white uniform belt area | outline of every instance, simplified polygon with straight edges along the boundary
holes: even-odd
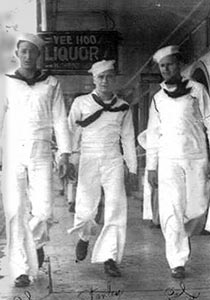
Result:
[[[25,139],[16,139],[5,141],[5,148],[7,149],[9,145],[10,147],[12,146],[16,148],[17,149],[21,148],[19,147],[24,147],[24,146],[29,148],[33,146],[35,143],[44,144],[50,144],[51,146],[51,140],[45,139],[38,138],[40,139],[35,138],[31,137],[33,138],[27,140]],[[12,151],[15,149],[10,149],[10,151]]]
[[[92,153],[96,154],[97,153],[101,155],[105,154],[108,155],[112,156],[119,155],[121,154],[120,147],[120,145],[118,144],[109,143],[109,144],[91,143],[90,144],[86,143],[83,143],[81,149],[81,153],[86,153],[90,154]]]
[[[29,130],[25,132],[24,131],[18,135],[15,136],[11,131],[11,136],[17,140],[17,141],[21,141],[21,140],[25,141],[34,140],[46,141],[50,142],[52,138],[52,133],[51,129],[45,128],[45,129],[29,131]]]

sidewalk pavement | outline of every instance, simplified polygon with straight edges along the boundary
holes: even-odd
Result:
[[[4,255],[5,247],[5,236],[0,237],[0,282],[0,300],[39,300],[43,299],[50,300],[106,300],[110,299],[115,300],[158,300],[181,299],[193,299],[188,295],[193,295],[199,299],[205,300],[210,299],[210,236],[196,236],[192,238],[192,253],[191,258],[186,268],[187,272],[186,277],[182,284],[177,280],[171,278],[170,271],[166,262],[164,251],[164,241],[160,229],[151,229],[148,222],[142,221],[141,214],[142,201],[136,197],[129,197],[128,204],[128,222],[127,239],[123,261],[120,266],[122,273],[122,278],[109,278],[104,273],[103,264],[91,264],[90,259],[91,251],[95,236],[90,244],[88,256],[85,261],[78,263],[75,262],[75,248],[78,238],[76,234],[71,236],[67,234],[67,229],[71,227],[73,223],[73,214],[68,212],[68,205],[65,197],[59,195],[56,189],[54,206],[55,222],[51,232],[51,241],[45,248],[46,260],[37,280],[27,289],[14,288],[8,281],[9,276],[6,267],[6,259]]]

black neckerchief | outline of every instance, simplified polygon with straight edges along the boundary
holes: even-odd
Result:
[[[34,77],[29,79],[25,77],[17,70],[17,71],[14,72],[16,73],[9,75],[11,74],[6,74],[8,77],[13,78],[24,81],[25,82],[29,85],[34,85],[35,83],[43,81],[50,75],[49,72],[42,72],[39,70],[38,70],[35,72]]]
[[[184,80],[183,82],[181,78],[180,80],[176,82],[177,87],[176,88],[174,91],[168,91],[167,89],[163,89],[166,94],[170,97],[172,98],[176,98],[189,94],[192,88],[191,87],[187,88],[186,87],[189,81],[190,80]],[[167,85],[167,82],[166,83]]]
[[[124,111],[129,109],[129,105],[125,104],[123,104],[117,107],[112,107],[116,104],[117,100],[117,99],[116,95],[109,104],[103,102],[97,95],[92,93],[91,95],[95,102],[101,106],[102,106],[102,109],[98,110],[94,113],[82,121],[77,120],[76,123],[80,125],[81,127],[85,127],[89,125],[95,121],[100,117],[102,113],[106,111],[111,112],[115,112]]]

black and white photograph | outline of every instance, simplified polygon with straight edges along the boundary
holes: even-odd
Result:
[[[210,299],[210,63],[210,0],[2,0],[0,7],[0,300],[167,300]]]

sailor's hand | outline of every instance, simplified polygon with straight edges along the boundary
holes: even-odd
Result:
[[[61,154],[58,164],[58,174],[61,179],[65,177],[67,175],[69,167],[69,155],[68,153],[65,153]]]
[[[130,187],[134,190],[137,190],[138,188],[138,177],[135,173],[131,173],[130,171],[129,176],[129,183]]]
[[[158,175],[156,170],[148,170],[148,181],[152,188],[157,188],[158,186]]]

